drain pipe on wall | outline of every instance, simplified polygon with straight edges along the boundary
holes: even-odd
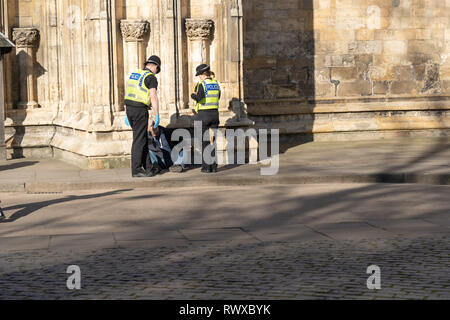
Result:
[[[108,47],[108,57],[109,79],[109,101],[111,120],[111,126],[114,121],[114,104],[115,100],[114,79],[114,64],[113,66],[114,60],[113,39],[112,16],[112,5],[111,0],[106,0],[107,20],[107,25]]]
[[[173,0],[173,5],[172,3],[173,9],[173,18],[174,46],[174,66],[175,88],[175,103],[176,113],[177,119],[179,116],[179,111],[178,107],[180,99],[179,94],[180,83],[179,78],[178,53],[179,55],[178,40],[178,0]]]
[[[240,0],[236,0],[237,19],[238,27],[238,76],[239,96],[239,102],[241,107],[242,101],[242,91],[241,93],[242,85],[241,73],[242,69],[241,50],[242,50],[241,45],[241,13]]]

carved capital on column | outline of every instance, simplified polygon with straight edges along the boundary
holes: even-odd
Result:
[[[185,23],[186,31],[187,35],[190,40],[208,40],[211,36],[213,32],[214,23],[212,20],[202,19],[185,19]]]
[[[17,48],[19,48],[34,47],[36,44],[39,38],[39,30],[34,28],[14,28],[13,31],[13,40],[15,41]]]
[[[123,37],[126,42],[139,41],[143,41],[145,37],[150,30],[150,26],[149,22],[140,20],[120,20],[120,26],[121,32]]]

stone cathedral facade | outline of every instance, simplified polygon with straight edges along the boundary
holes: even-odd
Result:
[[[209,62],[224,90],[220,106],[221,128],[255,128],[280,129],[282,141],[292,144],[315,140],[341,140],[411,136],[449,136],[450,129],[450,0],[132,0],[0,0],[0,30],[14,42],[17,48],[4,59],[6,143],[10,157],[56,157],[90,168],[114,167],[128,164],[132,137],[130,129],[124,125],[123,95],[128,74],[143,63],[148,56],[155,54],[162,58],[162,72],[158,75],[162,125],[174,128],[192,128],[192,103],[189,97],[195,84],[194,71],[198,64]]]

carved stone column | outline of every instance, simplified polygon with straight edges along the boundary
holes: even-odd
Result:
[[[202,19],[186,19],[185,21],[186,33],[188,37],[189,41],[188,47],[189,57],[189,86],[192,91],[195,83],[195,68],[199,65],[203,63],[210,64],[210,42],[213,32],[214,27],[214,23],[212,20]]]
[[[143,64],[146,60],[145,51],[145,46],[143,42],[150,30],[150,26],[149,22],[145,21],[137,20],[121,20],[120,25],[122,36],[125,42],[124,47],[124,75],[126,80],[132,72],[138,68],[142,68]]]
[[[247,108],[243,98],[244,86],[244,77],[242,60],[244,60],[243,47],[244,49],[243,35],[239,36],[243,29],[242,0],[238,0],[237,6],[233,7],[230,13],[231,25],[228,43],[231,45],[232,49],[231,65],[234,70],[239,70],[234,81],[237,86],[233,86],[233,92],[231,97],[231,109],[235,115],[230,119],[226,122],[228,126],[243,127],[253,126],[254,122],[247,117]],[[250,144],[250,148],[258,148],[257,144]],[[238,96],[241,99],[237,99]]]
[[[30,108],[38,108],[37,97],[37,87],[35,69],[34,67],[36,63],[36,54],[37,44],[39,40],[39,30],[32,28],[13,28],[13,39],[16,44],[16,53],[19,71],[19,83],[20,97],[18,105],[19,109]]]
[[[3,66],[3,56],[1,52],[0,53],[0,163],[5,160],[6,160],[7,156],[6,152],[5,135],[5,111],[6,111],[4,107],[4,82],[3,77],[4,79]]]

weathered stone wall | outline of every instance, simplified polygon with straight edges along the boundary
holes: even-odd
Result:
[[[98,167],[99,159],[129,157],[131,145],[131,129],[124,125],[125,112],[123,102],[126,80],[131,72],[141,67],[149,55],[157,54],[162,60],[162,72],[158,75],[161,122],[164,126],[179,127],[190,127],[193,122],[192,101],[190,95],[197,80],[194,74],[197,64],[210,63],[224,90],[220,104],[222,125],[233,126],[248,125],[245,121],[244,105],[238,102],[243,93],[242,70],[242,38],[238,37],[242,14],[237,8],[241,1],[231,0],[208,0],[206,6],[203,0],[35,0],[1,0],[0,29],[16,42],[17,48],[7,58],[5,64],[6,121],[7,145],[12,156],[37,155],[39,148],[47,156],[49,149],[61,157],[75,159],[77,163],[83,163],[83,157],[91,159],[94,167]],[[37,149],[30,153],[29,148]]]
[[[391,95],[423,95],[441,93],[450,93],[449,80],[450,60],[446,59],[450,51],[449,33],[450,27],[450,2],[439,0],[382,0],[356,1],[352,0],[326,1],[315,1],[319,5],[314,14],[317,35],[316,50],[317,57],[315,62],[317,83],[316,87],[320,85],[323,90],[316,90],[316,96],[358,96]]]
[[[279,128],[281,133],[308,135],[313,139],[330,138],[333,133],[338,137],[348,138],[339,133],[352,133],[355,139],[404,135],[409,132],[428,130],[435,135],[448,135],[450,131],[450,58],[450,0],[297,0],[263,1],[249,0],[244,2],[244,77],[245,99],[250,117],[261,128]]]
[[[244,61],[245,99],[269,99],[314,96],[314,51],[313,6],[312,0],[298,1],[291,0],[269,1],[248,0],[243,2],[244,18]]]
[[[112,159],[113,166],[130,156],[131,130],[124,125],[124,108],[123,101],[126,79],[131,71],[141,66],[148,56],[156,54],[162,58],[162,72],[158,75],[161,124],[173,127],[192,127],[192,101],[190,97],[195,81],[195,66],[209,62],[224,90],[220,104],[221,126],[245,127],[254,124],[245,117],[247,110],[257,128],[279,128],[284,134],[325,134],[327,138],[336,133],[348,132],[425,131],[441,133],[449,131],[450,90],[450,0],[434,0],[168,0],[1,0],[0,28],[7,36],[15,41],[17,48],[5,58],[6,136],[9,153],[18,156],[30,154],[52,154],[81,163],[88,159],[88,166],[101,167],[104,159]]]
[[[245,91],[247,99],[267,99],[310,96],[319,97],[385,96],[396,95],[424,95],[450,92],[450,1],[438,0],[294,0],[267,1],[248,0],[244,2]],[[314,89],[306,84],[314,81]]]

